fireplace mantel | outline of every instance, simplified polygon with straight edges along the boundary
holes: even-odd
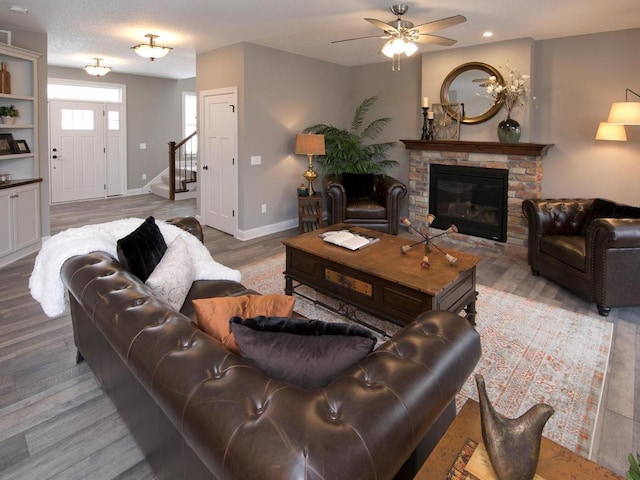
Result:
[[[471,141],[447,140],[419,140],[401,139],[400,141],[404,143],[406,149],[445,152],[461,152],[487,154],[518,155],[536,157],[543,157],[554,144],[520,143],[509,143],[493,142]]]

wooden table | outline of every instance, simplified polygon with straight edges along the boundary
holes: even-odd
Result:
[[[412,322],[419,313],[433,309],[459,312],[465,308],[468,320],[473,324],[475,316],[476,284],[476,265],[482,259],[470,254],[444,249],[459,259],[454,265],[449,264],[442,253],[434,249],[429,255],[431,266],[423,269],[420,264],[425,251],[422,245],[415,247],[406,254],[401,253],[400,246],[411,244],[411,240],[366,229],[339,224],[283,240],[286,250],[285,293],[292,295],[294,281],[307,285],[328,296],[347,303],[374,315],[402,325]],[[377,236],[381,240],[354,252],[326,242],[318,236],[325,231],[345,228],[370,236]]]
[[[438,480],[445,479],[458,454],[468,438],[478,442],[482,442],[479,405],[474,400],[467,400],[461,411],[414,478],[414,480]],[[537,473],[546,480],[602,480],[609,479],[624,480],[623,478],[587,459],[543,437],[542,441]]]

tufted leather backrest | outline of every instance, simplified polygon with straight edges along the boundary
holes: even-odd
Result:
[[[97,252],[69,259],[63,266],[62,278],[84,314],[77,321],[91,321],[211,472],[213,478],[243,479],[260,478],[287,479],[386,479],[392,477],[459,390],[472,371],[480,356],[479,336],[463,318],[448,312],[431,312],[424,314],[351,370],[341,375],[325,388],[306,390],[270,379],[247,360],[226,350],[221,344],[198,329],[196,325],[155,298],[149,289],[107,254]]]

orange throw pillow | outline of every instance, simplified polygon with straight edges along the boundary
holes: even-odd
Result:
[[[262,315],[269,316],[290,317],[293,311],[295,300],[293,296],[277,294],[269,294],[267,295],[245,295],[234,297],[218,297],[193,300],[193,304],[199,326],[206,333],[219,340],[226,348],[235,353],[239,353],[239,349],[229,325],[231,317],[251,318]]]

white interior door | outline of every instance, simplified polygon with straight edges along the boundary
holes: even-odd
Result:
[[[105,145],[103,103],[51,100],[50,105],[50,159],[51,199],[52,203],[100,198],[105,197]]]
[[[201,155],[200,175],[202,216],[203,223],[217,229],[232,235],[236,235],[237,188],[237,91],[233,89],[222,89],[200,92],[201,127],[200,129]]]

